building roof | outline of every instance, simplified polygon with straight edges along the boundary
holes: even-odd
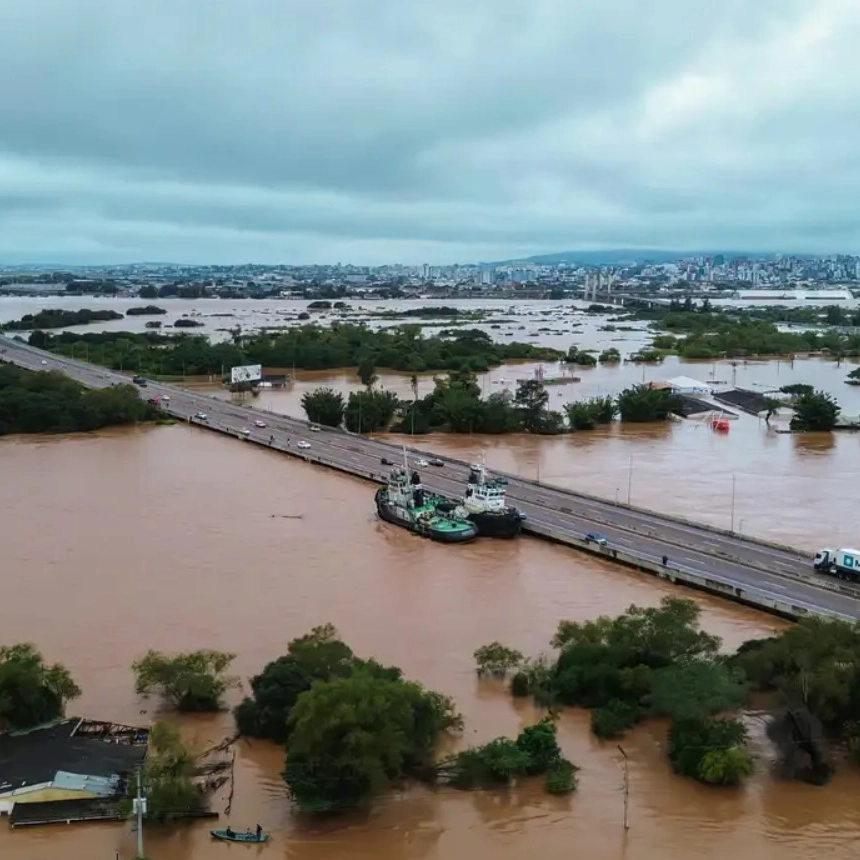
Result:
[[[687,376],[678,376],[670,379],[666,380],[666,384],[673,389],[682,390],[689,389],[687,390],[711,391],[711,384],[703,382]]]
[[[81,720],[71,719],[59,723],[25,732],[0,734],[0,793],[35,785],[53,783],[59,772],[99,778],[111,778],[119,774],[128,773],[141,763],[146,753],[146,744],[119,743],[75,734]]]

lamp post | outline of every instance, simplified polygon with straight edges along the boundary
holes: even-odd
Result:
[[[735,508],[736,486],[736,477],[733,472],[732,477],[731,506],[730,520],[731,519],[730,530],[733,534],[735,530],[734,526],[735,524]]]
[[[631,454],[629,462],[628,478],[627,495],[627,502],[628,508],[631,504],[632,485],[633,465],[633,457]]]

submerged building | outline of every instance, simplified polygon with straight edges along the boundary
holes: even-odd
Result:
[[[115,818],[108,802],[125,796],[128,776],[141,766],[146,754],[149,736],[149,729],[72,718],[21,732],[0,733],[0,814],[10,814],[12,826],[60,821],[76,821]]]

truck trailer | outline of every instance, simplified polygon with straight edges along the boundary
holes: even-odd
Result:
[[[860,550],[851,548],[830,549],[825,548],[819,550],[814,557],[813,566],[815,570],[835,576],[839,578],[855,581],[860,581]]]

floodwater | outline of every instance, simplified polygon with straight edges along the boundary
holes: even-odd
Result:
[[[857,546],[857,522],[852,505],[860,479],[860,434],[847,432],[795,435],[776,432],[786,426],[777,416],[769,424],[733,409],[737,416],[726,435],[716,435],[704,421],[612,427],[558,437],[511,436],[487,437],[445,435],[417,440],[415,444],[471,460],[484,453],[488,466],[611,499],[682,516],[789,544],[811,555],[821,546]],[[546,376],[576,375],[580,382],[549,387],[551,408],[560,409],[569,401],[600,395],[614,395],[631,384],[663,380],[682,375],[725,388],[734,386],[766,392],[793,383],[807,383],[836,396],[846,417],[860,417],[860,387],[847,386],[843,380],[856,364],[811,358],[792,361],[701,362],[670,357],[659,365],[620,364],[590,368],[542,367]],[[484,309],[491,315],[484,322],[465,324],[485,331],[497,340],[515,339],[565,350],[572,344],[587,350],[614,347],[627,356],[651,341],[651,333],[644,322],[608,323],[609,317],[583,314],[584,302],[469,300],[349,301],[350,313],[405,310],[423,306],[453,305],[467,310]],[[124,312],[134,305],[157,304],[168,309],[166,324],[188,314],[204,324],[198,331],[221,338],[224,329],[240,325],[245,331],[264,326],[300,325],[296,317],[309,303],[304,300],[152,300],[63,296],[57,297],[0,297],[0,322],[48,307],[110,309]],[[345,393],[361,386],[353,370],[296,373],[297,380],[283,391],[264,391],[250,404],[262,409],[304,417],[300,397],[318,385],[329,385]],[[523,362],[497,368],[479,378],[485,395],[515,387],[516,379],[535,375],[539,365]],[[406,399],[412,398],[411,376],[380,371],[379,383]],[[79,331],[142,330],[147,317],[133,317],[74,329]],[[418,376],[417,396],[423,396],[433,389],[433,374]],[[312,314],[323,325],[337,318],[334,311]],[[393,325],[398,321],[373,319],[370,325]],[[219,386],[213,394],[227,396]]]
[[[488,467],[625,503],[656,510],[788,544],[813,554],[821,545],[856,546],[858,541],[855,509],[847,501],[856,498],[860,476],[860,434],[849,432],[798,435],[776,432],[786,423],[775,417],[770,423],[736,410],[727,435],[713,432],[707,422],[693,420],[643,425],[617,423],[593,431],[550,437],[519,434],[497,436],[442,434],[415,437],[414,446],[472,461],[484,454]],[[740,363],[685,362],[671,356],[658,366],[626,364],[574,369],[581,382],[548,387],[551,408],[561,409],[567,401],[616,393],[628,385],[685,375],[702,381],[727,380],[753,390],[767,390],[802,381],[836,395],[846,415],[860,415],[860,388],[844,385],[847,368],[818,359]],[[301,396],[319,386],[328,386],[345,393],[362,387],[353,369],[299,373],[295,382],[281,390],[268,389],[244,402],[262,410],[303,417]],[[517,379],[533,375],[538,365],[520,362],[495,369],[479,378],[485,395],[514,387]],[[410,375],[380,372],[379,384],[406,399],[413,398]],[[433,374],[419,376],[417,391],[419,398],[433,390]],[[386,440],[414,444],[409,437],[389,434]],[[216,396],[229,397],[223,389],[214,388]],[[560,371],[546,367],[546,376]]]
[[[236,652],[235,670],[246,678],[285,650],[287,640],[320,623],[332,621],[358,653],[398,664],[412,678],[455,697],[465,717],[464,744],[518,731],[539,716],[529,704],[514,703],[496,683],[476,681],[471,654],[478,645],[497,638],[532,654],[544,649],[558,622],[620,612],[631,603],[652,604],[675,590],[648,578],[539,541],[479,542],[463,547],[438,546],[376,521],[368,485],[183,425],[111,432],[68,438],[21,438],[0,440],[0,543],[2,547],[0,641],[36,640],[48,659],[66,662],[85,691],[71,709],[81,715],[134,723],[152,720],[156,706],[134,696],[129,664],[146,649],[216,648]],[[532,783],[509,791],[464,793],[413,788],[381,798],[370,814],[321,824],[304,821],[289,810],[280,776],[282,753],[264,742],[237,744],[232,826],[264,825],[275,841],[260,848],[211,844],[207,823],[147,833],[146,853],[156,860],[216,860],[236,855],[297,860],[518,860],[523,857],[649,860],[806,860],[810,857],[854,858],[860,834],[860,777],[847,765],[828,788],[778,783],[767,772],[769,752],[756,714],[749,717],[760,767],[752,783],[737,792],[709,789],[671,775],[665,759],[665,726],[651,723],[623,739],[630,773],[630,830],[622,829],[622,757],[616,745],[591,738],[586,714],[568,710],[560,720],[560,741],[567,755],[582,768],[578,793],[553,799]],[[129,825],[70,825],[11,832],[0,822],[0,856],[5,860],[110,860],[135,853]],[[715,600],[700,598],[705,626],[731,646],[781,627],[780,621]],[[202,749],[232,732],[227,714],[181,721],[187,740]],[[667,496],[679,492],[688,474],[666,474],[662,485]],[[688,510],[698,517],[708,505],[704,501]],[[785,505],[783,498],[771,505],[774,518]]]

